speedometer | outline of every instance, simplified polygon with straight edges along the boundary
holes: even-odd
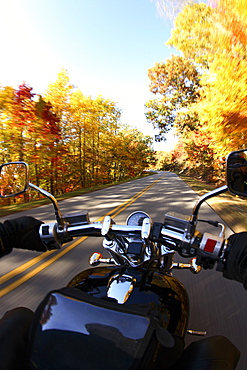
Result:
[[[149,218],[150,220],[150,216],[146,213],[142,211],[136,211],[129,215],[126,221],[126,224],[130,226],[142,226],[143,221],[145,218]]]

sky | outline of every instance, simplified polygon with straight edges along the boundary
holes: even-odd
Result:
[[[164,45],[170,35],[171,25],[170,21],[159,16],[155,3],[151,0],[0,0],[0,41],[1,46],[0,69],[0,84],[4,86],[12,86],[16,88],[24,82],[33,88],[34,93],[43,94],[50,83],[54,82],[62,68],[67,69],[72,84],[80,89],[86,95],[94,97],[101,95],[106,99],[111,99],[122,111],[122,122],[137,128],[146,135],[154,136],[155,132],[151,124],[146,121],[144,103],[156,97],[149,92],[149,80],[146,72],[157,62],[161,62],[177,52]],[[154,150],[170,150],[174,142],[172,134],[165,143],[154,144]]]

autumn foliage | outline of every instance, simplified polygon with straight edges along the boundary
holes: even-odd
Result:
[[[209,4],[188,2],[181,10],[174,21],[174,26],[170,39],[165,43],[182,53],[181,57],[174,56],[162,63],[157,64],[149,70],[150,89],[157,97],[155,106],[154,101],[147,102],[147,119],[159,128],[162,135],[170,129],[174,128],[179,136],[183,155],[182,168],[189,168],[192,172],[198,171],[199,175],[205,176],[204,168],[209,165],[210,171],[206,171],[208,178],[220,177],[219,163],[230,151],[242,148],[247,146],[247,8],[245,0],[218,0],[209,2]],[[158,101],[159,103],[159,120],[153,118],[157,112]],[[175,61],[180,59],[180,63],[176,65]],[[163,5],[161,0],[158,5]]]
[[[31,177],[30,181],[54,194],[58,194],[74,190],[117,181],[139,175],[154,159],[151,144],[151,138],[145,136],[136,129],[125,126],[120,123],[121,112],[114,102],[100,96],[95,99],[83,94],[79,89],[75,89],[71,84],[66,70],[62,70],[58,75],[57,80],[48,86],[47,90],[43,96],[34,94],[31,87],[24,83],[16,90],[11,87],[0,87],[0,149],[1,163],[12,161],[24,161],[29,164]]]

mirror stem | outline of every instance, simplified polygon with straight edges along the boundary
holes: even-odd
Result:
[[[199,210],[202,203],[214,196],[219,195],[227,191],[228,190],[228,186],[226,185],[221,186],[221,187],[211,191],[208,193],[207,193],[201,197],[200,198],[195,205],[193,209],[191,219],[192,223],[196,223]]]
[[[53,204],[55,211],[56,220],[57,220],[59,226],[64,227],[64,223],[62,215],[59,208],[58,203],[55,197],[51,194],[45,190],[40,188],[37,186],[31,183],[29,183],[29,187],[37,191],[46,197],[50,199]]]

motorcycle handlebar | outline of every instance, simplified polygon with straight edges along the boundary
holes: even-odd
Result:
[[[61,245],[67,242],[72,240],[74,237],[91,236],[97,237],[104,236],[102,233],[103,227],[103,223],[97,222],[93,223],[85,224],[70,225],[66,225],[62,228],[56,223],[41,224],[39,233],[42,241],[48,249],[57,249],[61,248]],[[138,226],[118,225],[114,224],[109,227],[109,232],[114,235],[131,236],[131,235],[135,236],[141,235],[142,230],[142,226]]]
[[[151,228],[149,238],[150,240],[159,242],[160,244],[164,245],[173,250],[176,250],[181,256],[186,257],[201,255],[215,261],[219,259],[224,243],[224,238],[221,236],[217,236],[208,233],[200,234],[198,232],[197,236],[187,237],[186,232],[166,227],[160,223],[154,223]],[[40,236],[47,249],[57,249],[61,248],[61,245],[72,240],[74,237],[93,236],[95,237],[106,236],[110,237],[116,235],[130,237],[138,236],[143,238],[144,226],[138,226],[111,224],[108,225],[108,232],[105,231],[105,224],[100,222],[96,222],[94,223],[88,223],[72,225],[66,225],[62,227],[56,223],[42,224],[40,228]]]
[[[105,236],[106,232],[103,232],[104,224],[100,222],[93,223],[72,225],[66,225],[62,228],[56,223],[52,223],[42,224],[40,228],[40,236],[43,243],[50,249],[56,249],[60,248],[62,244],[72,240],[73,237],[92,236],[97,237],[101,236]],[[142,236],[143,231],[143,227],[135,225],[136,226],[125,225],[114,224],[110,225],[109,224],[109,228],[108,235],[131,236]],[[175,238],[174,233],[173,234],[168,236],[174,238]],[[176,235],[180,238],[181,236],[180,234]]]
[[[103,223],[93,223],[88,225],[84,225],[68,226],[67,230],[69,234],[73,237],[78,236],[104,236],[102,233],[103,227]],[[138,226],[120,225],[114,224],[110,226],[109,233],[116,234],[124,236],[133,234],[134,235],[141,235],[142,230],[142,226]]]

